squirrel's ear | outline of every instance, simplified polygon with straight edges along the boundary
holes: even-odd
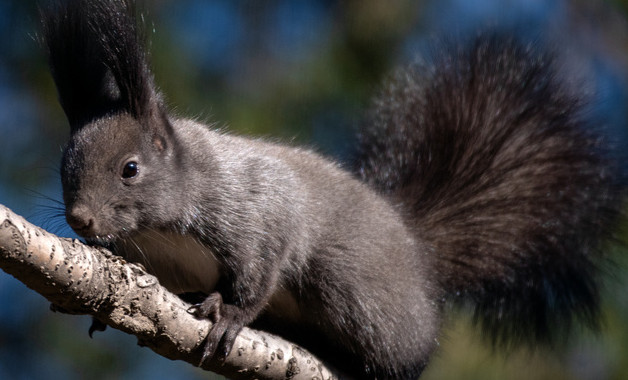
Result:
[[[48,8],[40,11],[43,25],[42,41],[47,51],[50,68],[57,88],[61,104],[74,131],[89,121],[111,113],[127,112],[141,122],[148,122],[155,117],[156,107],[161,114],[162,100],[155,86],[143,45],[144,37],[137,25],[134,6],[130,1],[110,0],[91,1],[87,0],[69,0],[63,2],[59,2]]]
[[[146,133],[152,136],[152,143],[155,149],[161,152],[163,152],[171,149],[175,143],[173,127],[167,114],[162,107],[157,107],[152,109],[150,116],[148,119],[141,120],[141,125]]]

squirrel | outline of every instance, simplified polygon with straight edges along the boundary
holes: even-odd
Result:
[[[151,72],[133,2],[68,0],[42,11],[42,37],[61,105],[69,121],[71,134],[62,156],[61,175],[67,223],[90,243],[104,245],[128,260],[140,263],[173,293],[201,293],[205,299],[191,307],[191,313],[214,322],[205,342],[203,359],[226,356],[243,325],[266,330],[300,344],[350,378],[410,379],[419,377],[437,347],[446,301],[470,305],[488,337],[497,342],[544,342],[567,330],[573,319],[595,324],[599,304],[597,274],[603,248],[619,218],[625,187],[610,144],[585,112],[587,102],[559,75],[555,58],[538,46],[500,32],[487,32],[443,48],[431,61],[398,70],[375,98],[358,135],[354,171],[307,149],[229,134],[169,113]]]

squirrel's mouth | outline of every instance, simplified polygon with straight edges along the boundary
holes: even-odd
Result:
[[[111,246],[119,237],[113,234],[108,234],[106,235],[97,235],[85,238],[85,241],[90,245],[94,245],[101,246],[107,248]]]
[[[87,244],[101,246],[111,250],[114,245],[121,240],[132,234],[128,231],[124,229],[123,230],[115,233],[93,235],[88,237],[84,237]]]

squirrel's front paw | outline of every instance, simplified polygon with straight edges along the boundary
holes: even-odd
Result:
[[[199,318],[209,319],[215,324],[220,318],[220,312],[223,306],[223,303],[221,294],[217,292],[213,292],[208,296],[201,302],[193,305],[188,308],[188,312],[194,315]]]
[[[230,352],[233,346],[236,337],[244,325],[241,317],[242,313],[240,309],[232,305],[227,305],[223,303],[221,295],[217,292],[213,292],[202,302],[192,306],[187,310],[197,317],[210,319],[213,323],[206,340],[203,356],[199,364],[200,367],[206,360],[215,356],[220,360],[224,360]]]
[[[99,320],[95,317],[92,317],[92,322],[89,328],[88,333],[90,338],[92,338],[95,331],[105,331],[107,327],[107,325]],[[59,306],[51,302],[50,306],[50,310],[53,312],[57,312],[67,314],[74,314]]]
[[[96,318],[92,316],[92,322],[89,328],[88,333],[90,338],[92,338],[95,331],[105,331],[107,327],[107,325]]]

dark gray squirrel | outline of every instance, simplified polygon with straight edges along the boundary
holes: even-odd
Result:
[[[128,1],[68,0],[42,10],[43,38],[60,101],[71,126],[71,135],[63,154],[61,173],[67,223],[89,242],[104,245],[131,261],[139,262],[173,293],[204,293],[205,300],[191,308],[192,313],[215,322],[207,338],[204,359],[229,353],[236,335],[244,325],[275,333],[305,347],[350,378],[418,378],[436,348],[447,300],[472,307],[486,335],[497,343],[542,342],[564,334],[574,319],[595,324],[600,299],[596,279],[604,244],[619,219],[625,184],[609,143],[584,113],[586,102],[558,75],[553,56],[504,32],[484,33],[444,48],[428,63],[399,70],[376,97],[361,129],[353,172],[307,149],[231,135],[169,113],[151,74],[134,5]]]

